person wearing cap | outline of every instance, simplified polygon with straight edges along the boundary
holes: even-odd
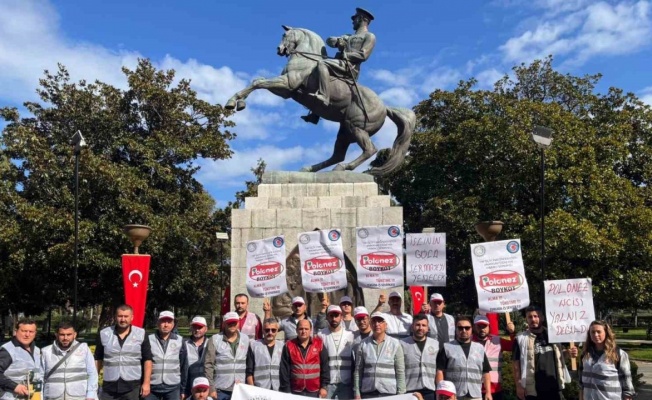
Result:
[[[389,294],[389,303],[390,309],[389,313],[385,313],[384,317],[387,324],[387,328],[386,332],[391,336],[400,339],[405,338],[410,336],[410,331],[412,324],[412,315],[403,312],[402,307],[402,296],[398,291],[394,291]],[[377,305],[374,312],[380,311],[386,301],[385,295],[381,294]]]
[[[9,342],[3,344],[0,348],[0,392],[2,400],[11,400],[19,398],[24,399],[29,395],[29,389],[25,381],[25,377],[32,371],[39,371],[42,376],[41,363],[41,350],[35,344],[37,329],[36,321],[31,319],[23,318],[17,321],[16,328],[13,336]]]
[[[453,382],[442,380],[437,384],[436,391],[437,396],[436,400],[457,400],[456,392],[456,388]]]
[[[204,375],[204,366],[205,356],[207,324],[206,319],[201,316],[196,316],[191,320],[190,329],[191,336],[187,339],[185,339],[184,344],[186,355],[185,370],[182,370],[181,391],[181,398],[184,399],[191,396],[192,383],[195,379]]]
[[[369,58],[375,46],[376,36],[367,29],[370,23],[374,18],[370,12],[361,8],[356,8],[355,14],[351,17],[354,31],[354,35],[345,35],[337,37],[329,37],[326,42],[331,47],[339,50],[334,59],[320,59],[314,70],[319,84],[317,93],[311,93],[321,105],[327,107],[330,103],[329,79],[331,74],[342,79],[350,79],[357,81],[360,71],[360,65]],[[307,122],[316,124],[320,117],[313,112],[302,118]]]
[[[297,337],[287,342],[283,350],[279,369],[280,385],[280,391],[308,397],[326,398],[328,393],[328,386],[330,382],[330,375],[328,353],[320,336],[312,336],[312,322],[308,319],[302,319],[297,322]]]
[[[507,325],[507,330],[509,334],[509,339],[504,339],[499,336],[494,336],[490,334],[490,323],[488,318],[484,315],[477,315],[474,319],[474,325],[472,341],[483,345],[491,368],[490,374],[491,382],[491,391],[493,400],[503,400],[502,385],[501,387],[502,377],[501,368],[503,351],[512,351],[512,346],[515,335],[514,324],[510,321]]]
[[[210,388],[210,384],[207,378],[203,377],[196,377],[192,382],[191,393],[193,400],[213,400],[209,395]]]
[[[427,336],[428,332],[428,320],[424,312],[413,316],[412,332],[412,336],[401,340],[401,344],[403,348],[405,363],[406,389],[408,393],[419,392],[424,400],[434,400],[436,387],[435,380],[437,369],[436,362],[439,349],[439,343],[434,339]]]
[[[240,333],[238,329],[239,317],[236,312],[229,312],[224,315],[223,329],[221,334],[216,334],[212,336],[207,345],[204,366],[205,375],[208,379],[212,389],[210,395],[217,400],[230,400],[234,385],[240,383],[244,383],[246,379],[246,358],[249,347],[249,340],[248,336]]]
[[[175,321],[174,313],[170,311],[162,311],[159,315],[157,322],[157,331],[149,336],[149,340],[153,358],[153,363],[151,379],[151,391],[145,400],[176,400],[180,398],[182,376],[181,371],[187,370],[186,361],[186,353],[182,338],[173,332]]]
[[[280,386],[279,375],[279,367],[282,353],[285,343],[280,340],[275,340],[279,329],[279,324],[277,318],[270,318],[264,320],[264,339],[251,342],[248,350],[246,364],[246,383],[252,385],[263,388],[278,391]]]
[[[94,355],[97,371],[104,370],[102,389],[100,400],[137,400],[141,397],[147,397],[150,393],[150,388],[153,360],[150,341],[144,329],[132,325],[133,317],[133,307],[124,304],[116,307],[115,318],[116,324],[103,329],[99,332]]]
[[[248,336],[250,341],[257,340],[262,338],[262,322],[258,316],[248,310],[249,296],[241,292],[234,297],[234,302],[235,310],[239,317],[239,323],[238,325],[240,332]]]
[[[353,314],[353,302],[350,296],[344,296],[340,299],[340,303],[339,305],[342,311],[342,324],[345,330],[355,332],[359,329],[355,323],[355,320]]]
[[[369,315],[369,313],[365,307],[361,306],[355,308],[353,313],[356,325],[357,325],[358,329],[354,334],[354,339],[352,349],[353,364],[355,367],[355,362],[356,358],[361,342],[372,334],[371,325]]]
[[[352,348],[354,337],[352,332],[344,329],[342,322],[342,309],[336,305],[330,305],[327,310],[327,319],[329,324],[328,328],[321,330],[318,334],[323,341],[328,353],[329,366],[330,370],[330,381],[327,398],[332,399],[351,399],[353,394],[351,386],[352,378]]]
[[[92,353],[87,344],[76,341],[77,333],[73,325],[68,322],[61,322],[57,327],[55,343],[42,349],[42,365],[45,376],[43,392],[43,397],[48,400],[75,400],[98,399],[98,376]]]
[[[362,341],[356,357],[354,373],[354,399],[382,397],[406,393],[404,352],[399,340],[386,334],[387,326],[385,319],[386,314],[376,311],[370,315],[373,334]]]
[[[489,372],[492,370],[482,345],[471,340],[472,334],[472,320],[466,316],[458,316],[455,321],[456,333],[456,340],[445,343],[443,347],[439,352],[437,358],[437,369],[436,382],[447,380],[453,382],[457,390],[457,397],[461,399],[476,399],[481,400],[483,396],[482,388],[483,384],[485,388],[484,400],[492,400]]]
[[[293,314],[281,321],[281,328],[284,332],[285,340],[288,341],[297,337],[297,333],[296,329],[298,321],[311,318],[306,314],[306,303],[303,297],[297,296],[292,299],[292,306]],[[327,295],[324,295],[321,303],[322,309],[314,321],[311,321],[311,325],[315,324],[315,329],[318,330],[323,329],[327,327],[326,316],[326,311],[329,304],[329,300]],[[265,319],[272,318],[271,306],[266,302],[264,306],[265,315]]]
[[[435,293],[431,295],[429,303],[429,310],[427,314],[429,326],[429,336],[437,340],[442,348],[444,343],[451,341],[455,339],[455,320],[452,315],[444,313],[445,305],[443,296],[439,293]]]

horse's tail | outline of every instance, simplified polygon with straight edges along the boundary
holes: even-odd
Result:
[[[416,124],[416,115],[412,110],[404,108],[387,107],[387,114],[391,120],[395,123],[398,129],[397,136],[391,149],[387,160],[381,167],[374,167],[369,170],[370,174],[378,176],[384,175],[390,173],[400,166],[405,159]]]

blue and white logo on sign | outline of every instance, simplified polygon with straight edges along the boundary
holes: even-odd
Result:
[[[328,234],[329,239],[332,241],[336,241],[340,239],[340,233],[336,230],[331,230]]]
[[[280,237],[276,237],[275,239],[274,237],[273,243],[274,247],[279,248],[284,245],[284,239]]]
[[[508,252],[513,254],[514,253],[518,252],[520,248],[519,243],[516,241],[511,241],[507,244],[506,248]]]
[[[396,237],[400,235],[400,228],[396,226],[391,226],[388,230],[388,235],[391,237]]]

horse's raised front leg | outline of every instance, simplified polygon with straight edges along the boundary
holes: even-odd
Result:
[[[340,129],[337,136],[332,156],[328,159],[320,163],[304,168],[300,171],[307,172],[316,172],[320,170],[340,162],[344,160],[346,155],[347,150],[351,143],[351,137],[349,132],[344,128],[343,124],[341,124]]]
[[[226,103],[225,108],[231,110],[235,108],[238,112],[246,107],[246,98],[254,91],[260,89],[266,89],[275,94],[282,97],[287,98],[290,96],[290,89],[287,75],[282,75],[271,79],[259,78],[255,79],[249,86],[233,95]]]
[[[351,162],[343,164],[339,164],[333,169],[336,171],[353,170],[365,161],[374,155],[377,151],[369,135],[365,130],[356,127],[349,123],[348,122],[349,128],[356,143],[360,146],[363,151],[361,155]]]

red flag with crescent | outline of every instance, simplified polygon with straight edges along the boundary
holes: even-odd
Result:
[[[230,287],[227,287],[224,292],[221,305],[221,315],[225,315],[227,313],[231,311],[230,308]]]
[[[151,255],[127,254],[123,254],[122,257],[123,282],[125,295],[125,303],[131,306],[134,311],[134,316],[132,324],[139,327],[143,327],[148,286],[149,272]]]
[[[413,314],[415,315],[421,312],[421,308],[424,303],[425,298],[424,287],[422,286],[410,286],[410,290],[412,298]]]

